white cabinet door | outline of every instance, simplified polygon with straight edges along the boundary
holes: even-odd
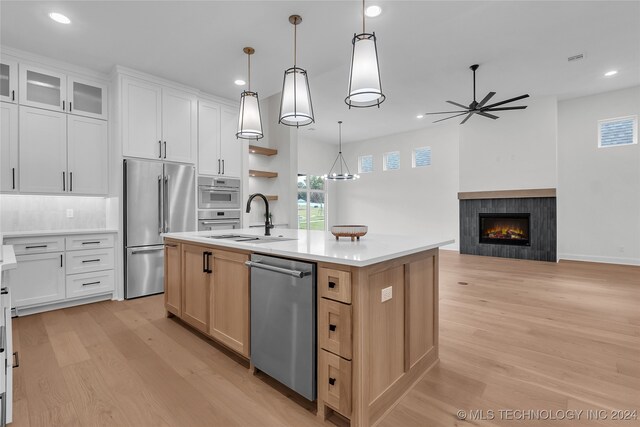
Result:
[[[67,137],[66,133],[67,117],[65,113],[19,106],[19,118],[20,140],[19,172],[20,192],[60,193],[66,192],[68,188],[66,145]]]
[[[66,111],[68,104],[66,101],[66,76],[65,74],[23,64],[20,64],[20,80],[19,78],[20,87],[19,94],[20,104],[59,111]]]
[[[84,79],[69,76],[67,81],[68,85],[68,93],[67,98],[69,103],[68,112],[72,114],[101,119],[107,119],[108,115],[107,104],[107,86],[99,83]]]
[[[69,192],[73,193],[103,195],[108,193],[108,125],[106,121],[78,116],[68,115],[68,141],[67,146],[68,156]]]
[[[241,165],[242,157],[243,141],[235,136],[237,130],[238,114],[238,110],[230,107],[223,106],[221,109],[221,131],[220,142],[221,174],[226,176],[235,177],[240,177],[242,169]]]
[[[205,175],[219,175],[221,172],[221,161],[219,152],[220,142],[220,106],[217,104],[199,101],[198,134],[198,173]]]
[[[197,125],[196,106],[196,99],[192,95],[174,90],[163,88],[162,93],[162,121],[163,151],[163,158],[172,161],[190,163],[194,163],[195,155]]]
[[[63,252],[16,256],[17,266],[15,269],[9,271],[9,285],[11,290],[13,307],[22,307],[65,299],[65,274],[63,264]]]
[[[0,191],[6,192],[17,191],[18,187],[18,105],[0,102]]]
[[[122,79],[122,121],[123,155],[127,156],[154,159],[160,159],[163,153],[161,139],[162,91],[160,86],[128,77]]]
[[[17,73],[18,66],[17,62],[4,57],[0,58],[0,101],[16,103],[18,100],[17,79],[18,71]]]

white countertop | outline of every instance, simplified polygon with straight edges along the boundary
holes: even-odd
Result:
[[[17,231],[3,232],[2,234],[3,238],[20,237],[41,236],[64,235],[91,234],[105,234],[116,233],[119,231],[115,229],[106,229],[103,228],[99,229],[78,229],[56,230],[44,230],[22,231]]]
[[[190,242],[239,249],[268,255],[272,255],[316,261],[321,261],[360,267],[371,265],[380,262],[454,243],[453,239],[434,236],[420,235],[404,236],[396,235],[368,234],[353,242],[348,237],[337,240],[330,232],[289,229],[271,229],[272,237],[282,237],[296,239],[285,241],[262,243],[237,242],[221,239],[211,239],[207,236],[230,234],[252,235],[259,236],[264,235],[264,229],[250,228],[243,229],[173,233],[165,233],[164,237],[173,238]]]

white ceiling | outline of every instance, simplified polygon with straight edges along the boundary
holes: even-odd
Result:
[[[2,44],[51,57],[104,72],[119,64],[170,79],[226,98],[237,99],[242,89],[232,83],[246,74],[246,57],[241,50],[246,45],[257,49],[252,59],[252,87],[263,99],[281,91],[283,71],[292,65],[292,28],[287,17],[295,12],[304,18],[298,29],[298,65],[308,70],[316,120],[313,131],[301,128],[307,138],[336,143],[338,120],[343,120],[343,141],[348,142],[426,127],[432,120],[414,118],[418,113],[448,109],[445,99],[467,104],[473,98],[469,64],[481,63],[478,73],[478,99],[491,90],[496,91],[495,102],[528,92],[532,96],[554,95],[564,99],[640,84],[640,1],[366,1],[383,7],[383,14],[367,21],[367,30],[376,31],[383,88],[387,98],[380,108],[348,109],[344,102],[348,80],[352,35],[361,31],[361,2],[355,1],[45,1],[0,1],[0,35]],[[69,26],[60,25],[47,18],[50,11],[64,12],[73,22]],[[577,53],[586,53],[584,61],[569,63],[566,58]],[[605,78],[603,73],[614,68],[620,71],[615,77]],[[503,122],[518,111],[501,114]]]

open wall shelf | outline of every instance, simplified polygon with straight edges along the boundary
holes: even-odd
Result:
[[[276,178],[278,176],[277,172],[264,171],[256,170],[249,170],[249,176],[252,177],[272,178]]]
[[[270,201],[277,201],[278,199],[278,195],[266,195],[267,200]]]
[[[251,145],[249,145],[249,152],[253,154],[257,154],[266,156],[270,156],[277,155],[278,151],[275,149]]]

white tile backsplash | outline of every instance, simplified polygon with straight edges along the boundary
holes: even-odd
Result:
[[[32,195],[0,195],[0,230],[4,232],[19,231],[85,229],[106,228],[106,221],[107,203],[105,198],[101,197],[54,196]],[[73,218],[67,218],[67,209],[73,209]]]

